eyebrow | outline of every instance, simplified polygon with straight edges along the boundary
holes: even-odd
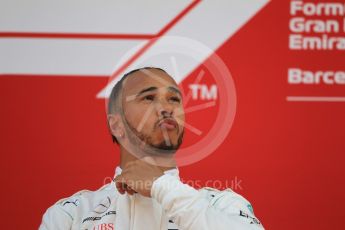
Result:
[[[153,86],[151,87],[149,87],[142,90],[135,96],[138,97],[143,94],[147,92],[154,91],[158,90],[158,88]],[[168,90],[178,94],[182,97],[182,95],[180,91],[177,88],[170,86],[169,85]]]
[[[180,91],[180,90],[177,89],[177,88],[170,86],[168,88],[169,91],[172,91],[178,94],[182,97],[182,95]]]
[[[150,91],[155,91],[159,89],[156,87],[149,87],[147,88],[146,88],[140,91],[136,96],[137,97],[138,97],[143,94]]]

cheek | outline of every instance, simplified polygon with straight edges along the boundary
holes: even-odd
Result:
[[[179,125],[183,127],[184,127],[185,120],[185,116],[183,108],[179,108],[175,110],[176,114],[178,114],[176,117],[178,120]]]
[[[125,117],[129,124],[135,128],[137,127],[140,121],[140,117],[138,113],[137,108],[134,107],[136,106],[128,105],[126,108],[125,113]]]
[[[147,133],[147,132],[152,130],[155,123],[156,122],[155,117],[154,111],[151,107],[147,106],[139,105],[135,104],[127,107],[126,114],[126,118],[130,124],[140,132]]]

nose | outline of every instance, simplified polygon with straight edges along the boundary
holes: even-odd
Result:
[[[157,113],[159,117],[163,117],[164,118],[168,117],[172,117],[173,113],[173,107],[170,105],[166,103],[159,103],[157,110]]]
[[[160,116],[164,117],[162,118],[167,118],[172,116],[172,112],[169,112],[165,110],[161,110],[160,112]]]

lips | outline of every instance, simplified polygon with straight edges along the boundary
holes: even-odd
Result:
[[[168,130],[172,130],[177,128],[178,124],[177,123],[174,119],[166,118],[168,119],[163,119],[163,120],[159,122],[159,126],[164,128]]]

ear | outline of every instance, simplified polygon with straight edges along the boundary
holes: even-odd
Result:
[[[124,135],[124,130],[121,117],[120,114],[108,114],[108,117],[107,115],[109,129],[113,136],[115,136],[117,138],[122,138]]]

